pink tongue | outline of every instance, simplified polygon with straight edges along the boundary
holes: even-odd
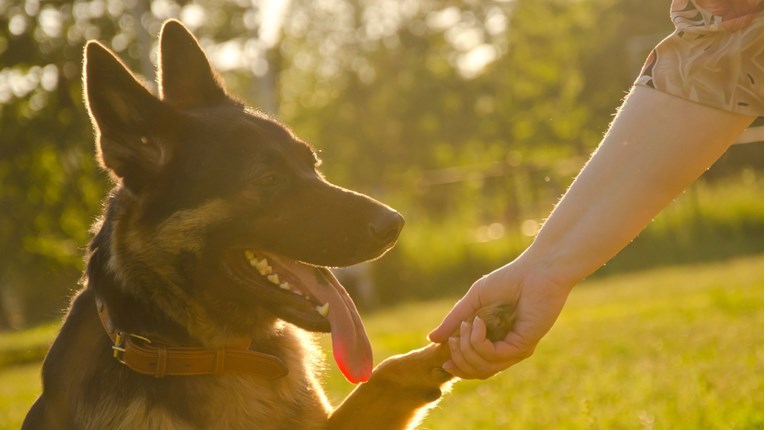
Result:
[[[352,383],[366,382],[371,376],[373,363],[371,346],[364,329],[362,321],[352,300],[344,288],[328,269],[310,266],[282,257],[271,254],[269,258],[301,280],[301,287],[306,289],[322,304],[329,303],[329,313],[327,317],[331,327],[334,358],[339,368],[346,378]]]
[[[333,354],[338,367],[348,380],[353,383],[366,382],[371,377],[373,363],[371,346],[364,329],[362,321],[350,296],[328,269],[315,269],[317,275],[322,275],[333,288],[326,289],[331,293],[326,295],[316,292],[317,298],[326,303],[330,303],[328,318],[332,329]]]

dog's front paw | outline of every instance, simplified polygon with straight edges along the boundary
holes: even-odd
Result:
[[[479,309],[476,315],[486,323],[487,331],[486,337],[493,342],[502,341],[512,328],[516,314],[516,310],[514,305],[506,304],[495,304]]]
[[[404,354],[390,357],[379,364],[374,370],[369,381],[359,385],[335,412],[330,418],[329,429],[347,429],[370,428],[389,430],[410,429],[415,427],[428,408],[440,399],[447,385],[454,377],[440,368],[449,357],[448,345],[440,344],[431,344],[423,348]]]
[[[406,398],[416,404],[423,405],[436,401],[441,397],[443,388],[455,377],[441,367],[451,356],[448,345],[444,344],[432,344],[405,354],[390,357],[379,364],[375,369],[367,385],[378,388],[388,393],[396,393],[397,400],[404,402]],[[511,329],[515,318],[515,310],[513,305],[503,304],[488,306],[478,311],[477,315],[487,324],[487,338],[493,341],[497,341],[503,339]]]
[[[404,354],[390,357],[379,364],[375,369],[369,383],[379,384],[392,388],[397,392],[405,393],[409,396],[416,397],[424,403],[432,402],[441,397],[443,385],[454,377],[444,370],[441,366],[450,356],[448,348],[445,344],[432,344],[423,348]]]

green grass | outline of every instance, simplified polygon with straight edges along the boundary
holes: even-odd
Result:
[[[763,425],[763,257],[757,256],[700,265],[685,265],[602,278],[583,283],[573,292],[560,319],[532,358],[486,381],[462,381],[431,413],[421,428],[432,429],[762,429]],[[377,360],[423,345],[426,333],[438,323],[456,297],[419,303],[404,304],[364,317]],[[39,364],[0,368],[0,429],[16,429],[39,391]],[[329,362],[326,387],[335,403],[353,389]],[[0,348],[16,348],[16,342],[28,342],[22,335],[14,341],[0,335]],[[36,342],[48,343],[50,332],[43,329]]]
[[[433,429],[761,429],[763,425],[763,267],[762,255],[711,264],[682,266],[640,272],[588,281],[575,289],[557,324],[540,345],[532,358],[486,381],[462,381],[429,415],[422,428]],[[380,358],[421,345],[424,336],[453,304],[453,299],[417,304],[409,304],[366,318],[368,331],[374,341],[376,357]],[[332,369],[328,385],[336,401],[351,389]]]
[[[0,429],[5,430],[14,430],[19,429],[24,418],[28,410],[40,392],[41,387],[40,378],[40,363],[35,363],[0,369]]]

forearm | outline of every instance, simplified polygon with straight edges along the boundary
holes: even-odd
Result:
[[[559,284],[572,286],[602,266],[625,246],[668,204],[717,160],[753,118],[729,113],[695,104],[646,88],[639,87],[629,96],[598,149],[544,224],[533,244],[521,258],[548,272],[544,275]]]

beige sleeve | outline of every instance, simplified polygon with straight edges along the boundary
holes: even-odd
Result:
[[[673,33],[657,45],[649,55],[634,85],[647,86],[684,99],[727,111],[746,115],[763,116],[763,2],[750,0],[673,0],[670,14],[676,29]]]

